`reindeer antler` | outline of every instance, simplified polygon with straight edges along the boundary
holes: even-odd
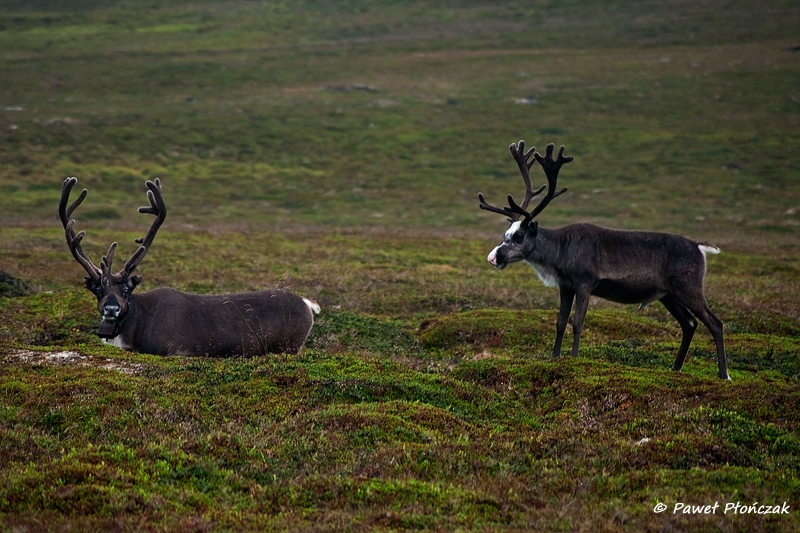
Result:
[[[69,218],[73,212],[83,201],[87,195],[88,190],[84,188],[77,200],[67,207],[70,194],[72,189],[77,182],[77,177],[68,177],[64,182],[58,211],[60,220],[65,229],[66,240],[74,257],[85,269],[89,275],[95,282],[100,283],[101,276],[112,277],[128,277],[142,261],[154,239],[159,228],[165,219],[167,210],[161,190],[160,180],[156,178],[154,183],[148,180],[146,184],[148,191],[147,195],[151,205],[138,208],[139,213],[149,213],[157,216],[144,238],[136,239],[141,245],[128,260],[122,270],[112,276],[111,269],[117,242],[112,243],[106,255],[103,256],[99,268],[93,264],[81,246],[81,242],[85,235],[85,231],[81,231],[76,235],[73,228],[76,221]]]
[[[500,208],[487,203],[482,193],[479,193],[480,208],[508,216],[512,222],[518,220],[521,215],[529,218],[525,209],[532,198],[544,190],[544,186],[534,191],[532,187],[530,176],[530,169],[536,161],[534,157],[536,153],[536,148],[532,147],[525,153],[525,141],[520,139],[519,143],[512,143],[509,147],[510,152],[517,162],[526,187],[525,195],[521,207],[516,204],[510,194],[509,197],[509,207]]]
[[[517,163],[526,187],[525,195],[522,202],[518,207],[525,211],[532,198],[540,193],[544,190],[545,186],[541,187],[535,191],[532,188],[532,184],[530,176],[530,169],[537,160],[535,156],[537,156],[536,147],[532,146],[527,152],[524,152],[525,146],[525,141],[521,140],[516,144],[512,143],[508,148]],[[512,204],[513,200],[508,204],[513,208],[517,204]]]
[[[526,187],[526,191],[522,203],[517,205],[512,196],[508,195],[508,207],[499,208],[486,202],[483,196],[479,192],[480,208],[509,216],[512,222],[519,220],[521,215],[528,222],[540,213],[552,199],[566,191],[568,189],[555,190],[559,170],[562,165],[572,160],[572,156],[563,156],[564,146],[560,148],[556,160],[553,160],[552,155],[554,147],[552,143],[546,146],[546,157],[542,157],[533,146],[526,153],[524,140],[520,140],[518,143],[509,145],[509,150],[517,163]],[[538,161],[545,171],[548,183],[533,191],[530,175],[530,168]],[[547,187],[548,191],[532,211],[527,211],[527,207],[533,197],[543,192]]]
[[[71,190],[78,181],[76,177],[67,177],[62,187],[62,192],[58,210],[59,217],[65,230],[65,235],[67,243],[73,256],[84,268],[92,280],[99,283],[101,275],[101,270],[94,265],[82,247],[81,242],[85,235],[85,231],[81,231],[76,235],[74,231],[75,220],[70,218],[75,209],[80,205],[88,194],[88,190],[84,188],[78,198],[72,204],[67,207]]]
[[[147,194],[150,206],[143,206],[138,208],[138,213],[147,213],[155,215],[156,217],[144,238],[135,239],[135,242],[142,244],[127,261],[122,272],[129,274],[133,272],[145,257],[161,225],[165,220],[167,212],[167,208],[162,193],[160,181],[157,177],[153,182],[148,180],[146,183],[148,189]]]
[[[533,218],[543,211],[552,199],[567,191],[566,187],[555,191],[559,171],[562,165],[573,160],[573,156],[564,156],[565,145],[560,146],[557,156],[557,160],[552,158],[554,148],[554,144],[551,143],[546,146],[546,156],[543,156],[537,152],[533,153],[536,159],[542,167],[545,173],[548,182],[547,186],[548,192],[530,213],[530,217]]]

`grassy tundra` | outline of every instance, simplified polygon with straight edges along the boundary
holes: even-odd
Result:
[[[73,1],[6,2],[0,14],[0,266],[0,484],[0,530],[228,531],[303,530],[800,531],[800,239],[800,51],[800,9],[795,1],[661,2],[368,1],[232,2]],[[560,184],[571,188],[539,217],[545,228],[584,220],[617,228],[671,231],[720,246],[723,254],[709,258],[705,294],[724,323],[732,383],[718,381],[713,340],[699,328],[682,374],[668,370],[682,337],[676,323],[659,304],[638,315],[633,307],[592,301],[579,358],[550,359],[559,294],[542,286],[527,266],[496,272],[484,259],[507,227],[500,217],[477,209],[478,190],[496,199],[520,189],[520,178],[506,147],[520,138],[532,145],[565,144],[575,160],[561,172]],[[89,255],[97,261],[112,240],[128,255],[149,221],[134,211],[143,201],[144,181],[159,176],[171,211],[140,271],[143,291],[163,285],[199,293],[288,288],[324,306],[302,355],[227,359],[164,357],[125,352],[99,343],[94,298],[83,289],[83,271],[70,255],[55,213],[64,177],[76,175],[91,194],[76,215]],[[737,504],[790,505],[788,514],[740,514],[723,508]],[[696,505],[721,504],[714,514],[673,513],[678,503]],[[534,184],[544,183],[540,168],[533,167]]]

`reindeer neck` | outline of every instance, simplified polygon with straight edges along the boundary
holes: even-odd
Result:
[[[556,259],[560,254],[562,246],[561,244],[562,238],[560,231],[539,227],[537,235],[535,239],[535,245],[531,253],[525,258],[530,262],[540,264],[544,264],[549,263]]]
[[[130,344],[132,338],[135,332],[135,325],[137,322],[137,300],[138,296],[135,294],[130,294],[127,300],[127,312],[120,325],[120,332],[119,337],[123,339],[122,342]]]

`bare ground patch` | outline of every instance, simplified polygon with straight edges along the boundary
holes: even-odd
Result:
[[[133,375],[140,374],[143,369],[143,364],[118,361],[82,354],[72,351],[59,351],[53,352],[30,350],[14,350],[3,356],[4,363],[20,363],[38,366],[45,365],[96,367]]]

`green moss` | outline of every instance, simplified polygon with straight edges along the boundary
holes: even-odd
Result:
[[[307,345],[312,348],[332,353],[336,353],[343,350],[352,351],[376,351],[391,356],[414,355],[420,351],[421,347],[410,330],[400,321],[381,320],[377,318],[361,315],[351,312],[336,310],[325,310],[316,320]]]
[[[439,317],[425,321],[420,325],[418,334],[421,342],[425,347],[446,349],[465,345],[474,350],[479,351],[484,349],[501,348],[530,352],[540,350],[546,342],[547,335],[554,332],[554,315],[550,312],[537,310],[523,313],[516,311],[505,311],[493,309],[486,309]]]
[[[0,529],[204,531],[576,531],[797,531],[799,516],[688,516],[653,512],[655,503],[800,502],[799,359],[797,208],[797,63],[788,48],[796,44],[796,2],[658,3],[571,1],[547,5],[456,0],[423,4],[411,2],[100,2],[12,2],[0,16],[0,264],[31,288],[0,297]],[[532,146],[563,142],[575,159],[559,179],[570,188],[540,216],[545,228],[586,220],[623,228],[673,231],[722,246],[722,254],[708,257],[705,294],[724,323],[732,383],[717,380],[714,343],[701,325],[682,373],[669,371],[680,341],[680,328],[657,302],[644,311],[592,300],[579,357],[564,355],[550,359],[559,297],[523,265],[496,272],[484,259],[508,226],[503,218],[476,208],[478,190],[497,203],[523,186],[505,146],[523,137]],[[142,291],[163,285],[205,294],[284,287],[323,305],[304,354],[249,358],[159,357],[104,346],[94,334],[99,316],[54,215],[65,176],[76,176],[91,192],[74,216],[94,263],[118,240],[118,262],[133,252],[150,221],[135,210],[146,201],[143,180],[160,176],[171,213],[141,267]]]
[[[3,271],[0,271],[0,298],[7,297],[16,297],[29,295],[34,292],[28,283],[24,280],[13,276]]]

